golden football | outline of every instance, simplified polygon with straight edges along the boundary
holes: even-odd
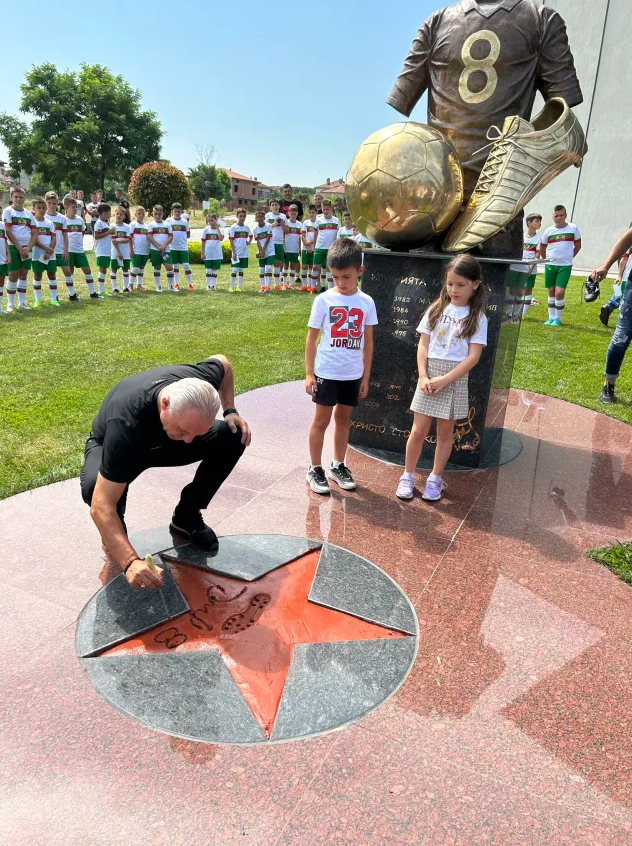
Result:
[[[377,245],[393,249],[413,249],[421,247],[433,236],[447,229],[458,215],[463,199],[463,180],[461,167],[455,147],[441,132],[426,125],[409,121],[390,125],[370,135],[358,149],[349,169],[346,180],[346,197],[349,210],[358,229]]]

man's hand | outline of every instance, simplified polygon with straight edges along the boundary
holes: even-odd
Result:
[[[359,398],[364,398],[368,395],[369,389],[369,378],[362,378],[360,385],[359,392]]]
[[[607,276],[608,268],[603,264],[601,267],[594,269],[591,273],[589,277],[591,280],[600,282]]]
[[[152,569],[146,561],[137,558],[129,567],[125,575],[130,586],[136,588],[148,588],[155,589],[161,587],[163,583],[162,573],[158,567]]]
[[[425,377],[420,377],[419,382],[420,390],[425,394],[432,394],[433,392],[431,381],[427,376],[423,376]]]
[[[241,442],[246,446],[250,445],[251,439],[251,433],[247,422],[238,414],[230,414],[223,418],[233,433],[237,432],[237,429],[240,429],[242,434]]]
[[[313,375],[306,377],[305,382],[305,390],[310,396],[314,396],[316,394],[317,386],[316,377]]]

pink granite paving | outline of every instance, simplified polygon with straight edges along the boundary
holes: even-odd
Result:
[[[299,382],[255,390],[239,398],[238,406],[253,428],[253,444],[206,514],[219,534],[276,532],[324,539],[366,556],[397,580],[415,604],[422,634],[416,665],[395,697],[356,726],[318,739],[263,748],[206,746],[155,733],[115,711],[95,693],[73,651],[74,619],[104,578],[99,541],[75,479],[0,501],[0,525],[33,529],[4,532],[0,569],[0,617],[4,634],[0,647],[0,842],[15,846],[37,842],[53,846],[177,844],[316,846],[322,844],[433,846],[617,846],[632,843],[632,646],[632,590],[583,554],[587,548],[632,536],[632,445],[629,427],[597,413],[532,393],[511,391],[506,422],[523,437],[523,454],[498,470],[448,474],[446,498],[438,505],[398,502],[393,495],[400,470],[351,452],[348,459],[359,483],[358,491],[321,498],[305,489],[306,435],[312,407]],[[131,487],[127,522],[133,534],[164,527],[191,468],[151,470]]]

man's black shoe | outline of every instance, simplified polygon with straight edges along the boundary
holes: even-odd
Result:
[[[211,549],[219,543],[216,534],[212,528],[206,525],[199,511],[186,513],[180,512],[176,509],[172,516],[172,520],[169,527],[170,531],[177,533],[189,538],[192,543],[205,549]]]
[[[611,312],[607,305],[605,305],[600,308],[599,318],[603,325],[607,327],[609,322],[609,319]]]
[[[614,385],[607,382],[603,385],[600,397],[600,402],[604,404],[611,404],[617,402],[617,399],[614,392]]]

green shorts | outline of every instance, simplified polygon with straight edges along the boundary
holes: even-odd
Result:
[[[0,278],[1,278],[5,277],[8,273],[8,265],[6,264],[1,264],[0,267]]]
[[[89,261],[87,257],[84,253],[68,252],[68,265],[71,269],[74,268],[85,268],[90,269]]]
[[[222,263],[222,259],[207,259],[204,263],[206,269],[210,269],[219,270]]]
[[[149,256],[145,254],[134,254],[131,261],[131,267],[136,268],[144,269],[147,263]]]
[[[95,260],[97,267],[101,272],[105,272],[110,268],[111,264],[111,256],[95,256]]]
[[[572,265],[566,265],[562,266],[546,264],[545,267],[545,272],[544,285],[548,288],[553,287],[557,287],[565,289],[567,286],[571,275],[572,269]]]
[[[275,253],[275,257],[276,261],[281,261],[281,262],[285,260],[285,253],[283,244],[274,244]]]
[[[10,244],[9,247],[9,272],[18,271],[22,269],[29,270],[31,267],[31,259],[21,259],[20,253],[16,247]]]
[[[125,271],[128,271],[130,267],[131,261],[130,259],[122,259],[123,264],[120,266],[118,258],[112,258],[110,264],[112,270],[117,271],[121,269]]]
[[[289,264],[295,264],[299,263],[299,253],[285,252],[285,262]]]
[[[171,265],[171,258],[164,259],[162,253],[154,249],[150,249],[150,257],[151,263],[154,268],[159,268],[163,265]]]
[[[32,268],[34,273],[46,273],[53,276],[56,274],[57,264],[55,260],[51,260],[47,263],[41,262],[34,259],[32,263]]]
[[[313,264],[320,267],[327,268],[328,250],[320,249],[315,249],[314,252]]]
[[[176,265],[180,264],[189,263],[189,250],[177,250],[171,249],[170,254],[170,258],[171,264]]]
[[[306,250],[302,250],[302,262],[303,266],[313,266],[314,262],[314,251],[310,252]]]
[[[276,256],[268,256],[263,259],[258,259],[259,267],[272,266],[274,265],[276,260]]]
[[[248,258],[246,257],[244,258],[238,258],[236,262],[231,261],[231,267],[234,269],[248,269]]]

